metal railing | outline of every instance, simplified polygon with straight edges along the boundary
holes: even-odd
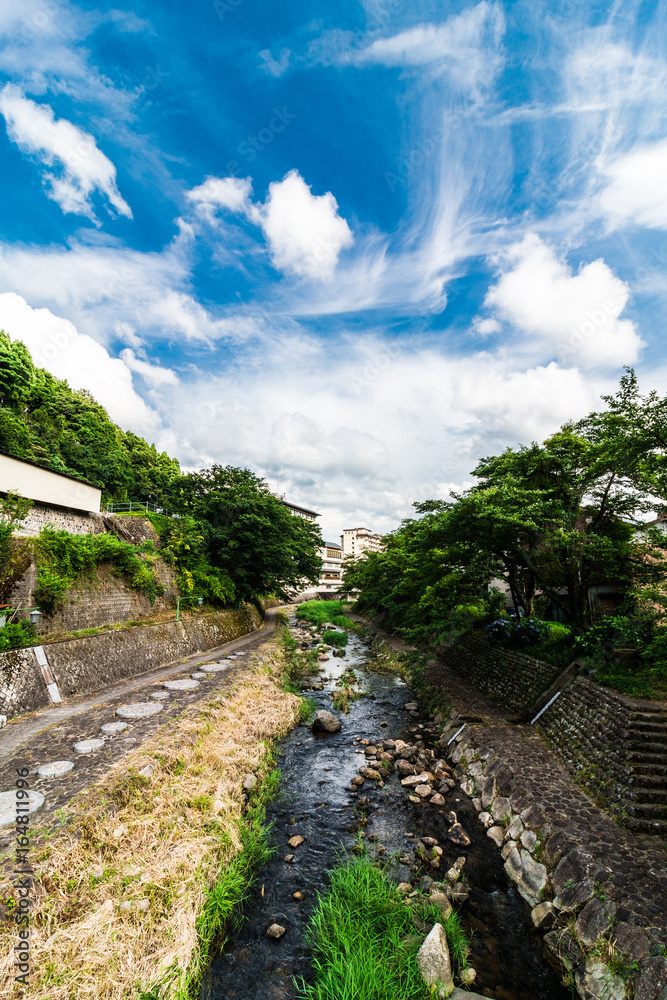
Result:
[[[165,509],[153,503],[132,501],[124,503],[107,503],[104,509],[104,513],[112,514],[123,513],[154,513],[169,517],[173,516]]]

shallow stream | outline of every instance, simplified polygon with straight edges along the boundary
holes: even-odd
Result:
[[[438,879],[461,854],[466,856],[465,876],[471,895],[458,912],[472,937],[470,965],[477,970],[476,992],[500,1000],[569,1000],[569,993],[543,958],[541,938],[532,928],[528,908],[506,876],[499,852],[487,837],[470,802],[457,786],[447,797],[444,809],[411,802],[394,774],[381,789],[368,780],[356,794],[349,783],[366,761],[355,739],[366,738],[374,742],[400,738],[414,743],[428,720],[411,718],[402,706],[415,699],[403,681],[394,675],[365,669],[373,659],[366,644],[351,632],[345,658],[331,658],[314,684],[323,683],[323,690],[305,691],[322,708],[333,710],[343,722],[342,732],[315,737],[306,723],[296,727],[279,744],[280,790],[266,814],[273,823],[272,840],[277,852],[260,872],[243,911],[244,922],[211,965],[201,987],[200,1000],[296,1000],[295,978],[310,978],[310,953],[303,936],[318,893],[326,891],[329,873],[341,851],[353,847],[361,820],[372,850],[383,844],[385,858],[398,857],[417,836],[435,836],[444,852],[439,873],[431,869],[431,876]],[[350,703],[349,715],[334,710],[331,699],[336,681],[351,665],[366,696]],[[472,842],[464,849],[448,842],[446,816],[453,808]],[[266,938],[266,929],[274,922],[286,927],[286,934],[278,941]],[[415,874],[394,861],[396,881],[410,881]],[[286,842],[297,834],[305,841],[293,850]],[[293,899],[294,892],[301,892],[302,900]]]

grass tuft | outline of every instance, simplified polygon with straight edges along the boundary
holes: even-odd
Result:
[[[384,871],[365,855],[343,860],[333,873],[329,890],[320,900],[312,916],[308,932],[309,943],[314,947],[314,977],[312,982],[301,981],[298,987],[300,1000],[427,1000],[430,994],[419,973],[416,955],[425,935],[417,931],[413,915],[430,924],[441,921],[440,912],[423,901],[408,908]],[[468,944],[457,915],[452,914],[445,926],[454,965],[463,968],[467,962]]]

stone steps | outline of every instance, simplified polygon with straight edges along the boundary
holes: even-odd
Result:
[[[638,831],[663,836],[667,835],[667,712],[649,705],[644,705],[629,713],[628,724],[628,744],[631,748],[628,757],[631,773],[627,805],[629,827]]]
[[[629,800],[646,803],[662,803],[667,812],[667,789],[664,782],[656,782],[652,785],[648,785],[642,780],[642,785],[633,785],[630,790]]]
[[[627,805],[628,814],[637,818],[667,820],[667,804],[664,802],[644,802],[646,801],[636,802],[630,801]]]
[[[667,820],[639,818],[629,816],[626,822],[627,827],[632,830],[638,832],[657,835],[667,839]]]

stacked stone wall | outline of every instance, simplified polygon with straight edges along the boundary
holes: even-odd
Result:
[[[78,512],[36,503],[30,510],[28,515],[20,530],[17,534],[33,536],[37,535],[41,529],[48,526],[74,534],[99,534],[105,532],[103,517],[100,513]]]
[[[631,779],[628,755],[630,748],[628,741],[629,717],[631,706],[623,697],[579,675],[540,719],[538,727],[563,762],[583,786],[617,816],[622,816],[625,811]]]
[[[494,701],[512,712],[523,715],[530,711],[540,696],[558,676],[562,672],[562,668],[527,655],[500,647],[475,636],[467,636],[451,647],[437,646],[435,652],[439,659],[451,669]]]
[[[43,645],[44,652],[63,698],[97,690],[123,679],[216,647],[254,631],[261,625],[261,616],[256,606],[246,605],[240,609],[228,609],[210,614],[149,626],[142,626]],[[33,648],[0,653],[0,714],[11,717],[48,706],[50,700]]]

